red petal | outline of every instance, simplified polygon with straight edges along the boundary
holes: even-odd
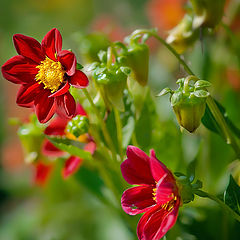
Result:
[[[138,224],[137,230],[138,238],[141,239],[147,240],[149,239],[154,240],[158,240],[162,238],[167,232],[170,228],[172,228],[175,223],[177,219],[179,204],[176,204],[173,209],[169,212],[165,209],[160,206],[157,207],[152,209],[144,214],[140,220]]]
[[[16,34],[13,36],[13,40],[17,53],[18,51],[18,54],[26,57],[32,60],[38,64],[44,59],[44,55],[43,57],[41,50],[41,46],[39,42],[33,38],[20,34]]]
[[[87,114],[81,104],[77,104],[76,109],[76,115],[87,116]]]
[[[55,28],[51,30],[50,30],[45,36],[42,41],[41,45],[43,53],[49,57],[50,59],[55,60],[56,60],[56,53],[60,52],[62,48],[62,38],[60,32]]]
[[[155,186],[155,181],[152,176],[152,174],[150,168],[150,159],[143,151],[136,147],[132,146],[128,146],[127,151],[127,155],[128,159],[127,159],[121,164],[121,168],[122,174],[124,178],[128,183],[133,185],[138,184],[154,184]]]
[[[123,193],[121,201],[122,207],[125,212],[130,215],[134,215],[145,212],[154,206],[156,203],[153,199],[153,187],[147,186],[137,186],[139,187],[135,187],[128,189]]]
[[[56,97],[57,101],[57,112],[60,116],[65,117],[71,118],[75,115],[76,109],[76,103],[74,99],[70,93],[68,91],[67,93],[58,97]]]
[[[164,204],[168,202],[174,198],[174,197],[177,193],[177,186],[174,180],[174,183],[171,178],[170,180],[168,176],[166,173],[165,177],[164,177],[158,182],[157,187],[156,197],[158,205],[159,204]]]
[[[150,153],[150,163],[152,175],[154,178],[156,182],[157,182],[167,174],[167,175],[172,176],[172,174],[164,164],[157,159],[155,154],[154,150],[151,150]]]
[[[55,97],[60,96],[64,94],[69,90],[70,86],[68,82],[66,82],[66,84],[60,89],[49,96],[50,97]]]
[[[64,67],[66,72],[68,76],[71,76],[75,74],[76,68],[76,59],[75,55],[71,52],[66,50],[63,50],[58,53],[58,60],[63,66]]]
[[[89,152],[93,155],[96,149],[96,143],[93,141],[92,141],[88,143],[84,146],[84,150]]]
[[[49,140],[45,139],[45,140],[42,147],[42,153],[47,156],[56,157],[60,157],[64,155],[65,155],[65,153],[54,146]]]
[[[48,96],[50,92],[51,91],[46,90],[42,90],[42,91],[36,98],[34,102],[36,113],[37,116],[40,123],[45,123],[51,119],[55,112],[55,105],[54,98],[49,98]]]
[[[20,106],[25,107],[32,107],[33,105],[33,103],[37,95],[40,91],[41,86],[37,83],[33,84],[22,85],[18,92],[16,103]]]
[[[37,164],[35,168],[35,172],[34,179],[35,184],[43,186],[48,180],[53,169],[53,165],[48,164],[50,165],[48,165],[40,162],[38,163]]]
[[[69,120],[70,119],[64,118],[62,118],[58,116],[56,117],[52,120],[51,121],[47,128],[45,129],[44,134],[48,135],[52,136],[50,135],[57,136],[61,136],[65,135],[65,129],[67,124]]]
[[[38,72],[38,70],[36,67],[36,63],[25,57],[19,55],[13,57],[6,62],[2,67],[2,73],[4,78],[14,83],[19,84],[28,83],[35,80],[35,76]]]
[[[68,177],[77,171],[81,165],[83,160],[77,157],[73,156],[70,157],[66,160],[65,165],[62,172],[63,178],[67,178]]]
[[[69,81],[71,85],[77,88],[84,88],[88,86],[89,82],[89,81],[87,77],[82,71],[78,70],[76,70],[75,74],[72,76],[71,76]]]

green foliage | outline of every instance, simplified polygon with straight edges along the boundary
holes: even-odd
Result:
[[[75,141],[70,140],[65,138],[55,137],[51,137],[47,136],[48,140],[55,146],[59,149],[68,153],[74,156],[75,156],[79,157],[85,160],[92,160],[92,157],[90,153],[85,151],[84,150],[80,148],[80,146],[83,147],[83,144],[80,143]]]
[[[239,215],[240,215],[240,188],[232,176],[230,174],[229,184],[224,194],[224,202]]]

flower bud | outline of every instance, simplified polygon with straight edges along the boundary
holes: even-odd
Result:
[[[124,56],[126,56],[126,65],[131,68],[132,71],[130,77],[137,81],[140,85],[144,86],[146,85],[148,81],[149,63],[149,49],[147,45],[143,43],[139,43],[135,42],[131,44],[130,44],[126,53],[124,53]]]
[[[205,27],[214,28],[220,21],[223,15],[225,0],[218,0],[214,1],[210,0],[190,0],[192,4],[194,12],[195,12],[196,16],[194,17],[193,26],[195,28],[202,26]]]
[[[28,163],[30,163],[36,160],[37,160],[38,157],[41,151],[41,147],[44,136],[42,131],[43,129],[42,125],[39,124],[35,115],[29,120],[31,121],[19,127],[18,131],[18,135],[22,144],[24,150],[25,160]]]
[[[200,123],[205,111],[206,103],[206,98],[210,95],[205,88],[210,86],[209,82],[203,80],[199,80],[194,76],[188,76],[187,78],[183,78],[178,80],[179,88],[175,91],[170,90],[172,89],[167,88],[163,90],[158,96],[164,95],[171,92],[171,98],[170,98],[172,106],[178,121],[180,125],[187,130],[192,133],[199,127]]]
[[[66,130],[70,133],[72,134],[77,138],[81,135],[87,133],[89,128],[89,121],[87,117],[85,116],[77,115],[68,122]]]
[[[111,106],[115,106],[118,110],[123,111],[124,111],[123,96],[123,90],[125,89],[128,75],[131,73],[131,69],[128,67],[122,65],[119,61],[119,59],[116,59],[115,63],[110,62],[110,65],[107,59],[107,53],[103,51],[99,52],[99,56],[101,63],[91,65],[91,70],[93,70],[92,75],[93,79],[94,79],[96,84],[99,89],[102,96],[107,107],[111,109]]]
[[[198,36],[198,31],[197,29],[193,29],[193,17],[187,14],[186,14],[179,24],[169,32],[169,36],[167,37],[166,42],[172,46],[179,54],[183,53],[185,50],[195,42]]]

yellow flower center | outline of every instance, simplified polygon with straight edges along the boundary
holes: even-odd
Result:
[[[36,68],[40,69],[39,70],[35,78],[36,81],[39,81],[39,84],[42,83],[44,84],[44,89],[50,89],[52,93],[58,90],[60,86],[64,79],[64,76],[65,72],[60,62],[56,62],[46,57],[44,61],[41,61],[41,64],[36,67]]]
[[[171,197],[173,197],[171,200],[164,204],[162,204],[162,208],[168,211],[172,210],[174,206],[176,199],[177,201],[177,196],[174,196],[173,192],[171,195]],[[156,203],[157,201],[156,195],[157,193],[157,188],[154,188],[152,193],[153,197],[153,199]]]

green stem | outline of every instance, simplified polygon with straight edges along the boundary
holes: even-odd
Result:
[[[113,144],[112,140],[109,134],[105,123],[100,113],[94,103],[91,97],[86,88],[85,88],[81,90],[83,90],[83,92],[87,98],[91,105],[101,125],[103,134],[106,141],[112,152],[113,158],[115,161],[116,159],[116,153],[115,148]]]
[[[207,104],[216,121],[220,127],[225,137],[227,144],[231,144],[231,145],[235,152],[238,158],[239,156],[240,158],[240,149],[226,122],[222,114],[214,101],[214,100],[211,96],[207,98]],[[149,34],[149,35],[154,37],[168,49],[179,61],[183,66],[187,73],[193,77],[196,75],[192,71],[187,64],[175,50],[171,45],[170,45],[156,33],[156,31],[144,29],[140,29],[133,32],[130,38],[134,38],[142,34]]]
[[[123,155],[122,140],[122,125],[120,115],[118,110],[114,107],[113,110],[114,110],[115,122],[116,122],[117,134],[118,143],[120,156],[121,156],[121,160],[123,160],[124,154]]]
[[[222,208],[226,211],[230,213],[236,220],[240,222],[240,216],[221,200],[217,197],[213,195],[208,193],[201,190],[195,190],[194,193],[199,196],[204,198],[208,198],[218,203],[221,207]]]
[[[223,133],[227,144],[231,144],[233,148],[237,155],[237,157],[240,157],[240,150],[234,137],[233,137],[231,132],[227,125],[227,124],[222,114],[219,110],[214,100],[210,95],[207,99],[207,103],[210,110],[218,124],[222,130]]]

